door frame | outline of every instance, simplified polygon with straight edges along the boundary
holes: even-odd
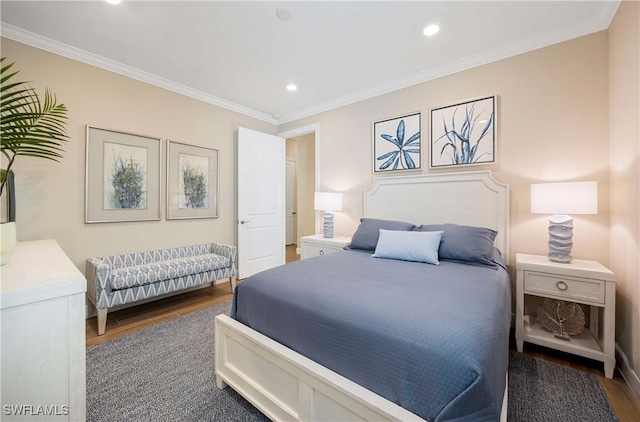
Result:
[[[314,160],[315,172],[314,179],[315,177],[314,187],[315,191],[318,191],[320,184],[320,123],[315,123],[310,125],[276,133],[276,136],[286,139],[313,133],[315,138],[314,143]],[[322,224],[319,213],[315,213],[315,232],[318,233]]]

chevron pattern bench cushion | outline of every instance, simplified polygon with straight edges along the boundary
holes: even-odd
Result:
[[[134,266],[115,269],[111,271],[108,282],[113,290],[118,290],[155,283],[159,281],[172,279],[209,271],[230,266],[230,259],[213,253],[202,255],[156,262]]]

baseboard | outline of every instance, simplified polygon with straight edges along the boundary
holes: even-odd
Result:
[[[297,255],[301,255],[302,253],[302,249],[299,247],[296,248],[296,253]]]
[[[640,397],[640,379],[631,366],[628,359],[622,350],[616,342],[615,350],[616,348],[616,357],[617,367],[622,375],[626,382],[633,391]]]
[[[147,299],[130,303],[112,308],[109,309],[109,312],[115,311],[142,304],[165,298],[192,291],[204,288],[210,287],[213,285],[208,283],[195,286],[185,289],[172,292],[159,296],[152,297]],[[85,307],[85,313],[86,319],[98,316],[95,308],[87,297]],[[229,283],[229,279],[222,279],[220,280],[216,280],[213,284],[217,285],[218,284]]]

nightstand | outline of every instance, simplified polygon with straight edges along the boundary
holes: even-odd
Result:
[[[335,236],[332,238],[326,238],[321,234],[317,235],[305,236],[301,237],[301,242],[302,248],[301,259],[304,259],[338,251],[342,249],[351,242],[351,237],[341,236]]]
[[[524,341],[604,362],[604,370],[606,378],[612,378],[615,365],[615,274],[598,262],[574,259],[570,264],[554,263],[544,256],[516,254],[517,285],[516,314],[516,340],[517,350],[522,353]],[[587,325],[582,333],[571,337],[567,340],[557,338],[537,322],[536,309],[542,302],[544,298],[550,298],[587,305],[589,311]]]

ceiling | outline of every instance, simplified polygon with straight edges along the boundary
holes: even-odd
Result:
[[[619,1],[422,1],[402,2],[370,1],[340,2],[316,1],[284,2],[260,1],[126,1],[116,6],[102,1],[13,1],[1,0],[0,11],[2,36],[162,87],[275,124],[286,122],[552,44],[606,29],[617,9]],[[440,24],[441,32],[428,39],[421,30],[432,23]],[[288,9],[291,18],[283,21],[275,13],[281,5]],[[299,90],[290,93],[285,86],[294,82]]]

